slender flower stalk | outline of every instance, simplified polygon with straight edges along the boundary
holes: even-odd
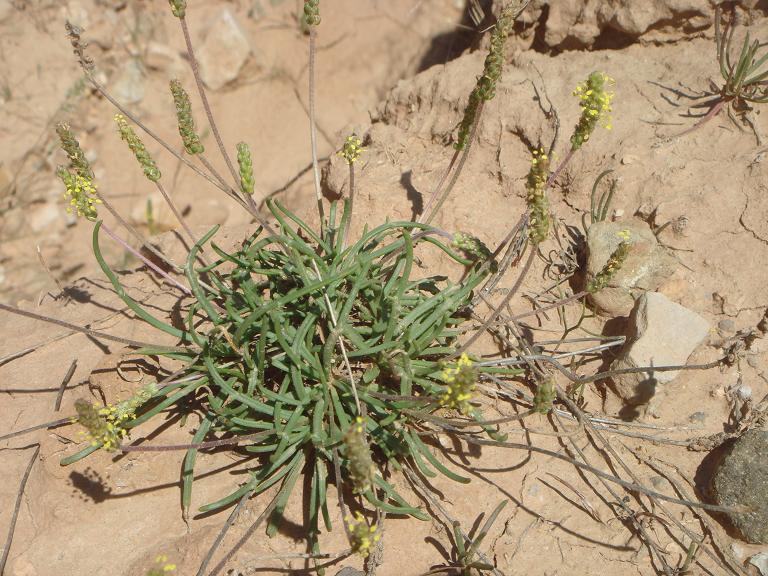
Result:
[[[484,105],[495,97],[497,84],[502,75],[505,58],[506,42],[515,20],[529,2],[523,0],[515,0],[507,3],[502,9],[497,22],[492,31],[489,50],[484,65],[484,69],[469,97],[462,120],[459,124],[457,140],[454,145],[456,151],[449,165],[429,199],[419,220],[429,224],[439,211],[457,182],[469,155],[479,124]],[[461,158],[447,186],[443,191],[442,186],[456,163],[460,152]]]
[[[323,207],[317,146],[316,103],[316,29],[321,21],[319,10],[319,0],[305,0],[303,20],[309,31],[309,58],[308,77],[310,134],[313,175],[317,206],[321,225],[321,235],[324,235],[325,223],[325,212]]]

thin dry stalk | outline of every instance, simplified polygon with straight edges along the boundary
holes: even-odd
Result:
[[[14,509],[10,522],[8,534],[4,548],[4,552],[0,560],[0,575],[4,574],[7,560],[9,556],[12,542],[24,492],[31,472],[40,450],[40,445],[35,443],[35,450],[28,464],[20,484]]]

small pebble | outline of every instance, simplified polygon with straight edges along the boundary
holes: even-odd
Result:
[[[724,319],[718,322],[718,330],[723,334],[730,334],[735,333],[735,322],[731,319]]]
[[[692,414],[688,418],[690,422],[695,423],[703,423],[707,418],[707,414],[704,412],[699,411]]]

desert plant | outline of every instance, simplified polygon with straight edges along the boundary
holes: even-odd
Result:
[[[206,161],[187,92],[178,80],[170,83],[180,137],[189,157],[180,154],[116,101],[97,80],[78,27],[67,24],[70,40],[88,81],[119,109],[118,129],[148,180],[157,186],[194,244],[182,265],[174,263],[121,219],[94,182],[94,173],[72,130],[64,123],[57,130],[70,164],[58,170],[74,209],[93,223],[93,254],[118,295],[135,316],[176,340],[173,347],[122,339],[0,304],[2,309],[131,345],[141,354],[167,358],[182,365],[172,374],[135,391],[132,396],[108,407],[78,400],[75,415],[0,438],[78,421],[88,445],[61,461],[67,466],[97,451],[186,450],[182,471],[182,507],[185,518],[191,507],[195,463],[200,449],[229,446],[252,462],[248,480],[199,509],[208,512],[236,506],[276,485],[277,493],[267,510],[269,535],[274,533],[300,478],[308,490],[307,538],[316,559],[321,522],[332,529],[326,491],[335,483],[351,550],[366,557],[381,539],[381,525],[370,521],[371,507],[379,518],[388,513],[426,519],[430,516],[396,489],[390,475],[399,470],[429,499],[421,477],[445,476],[460,483],[469,482],[436,457],[430,437],[447,431],[470,444],[522,449],[569,461],[600,478],[636,492],[663,497],[656,492],[589,466],[571,434],[563,434],[579,459],[533,446],[507,442],[501,424],[537,414],[550,415],[559,400],[597,444],[607,445],[582,410],[565,395],[543,363],[551,364],[579,384],[599,379],[600,374],[579,378],[550,356],[538,354],[518,335],[520,359],[473,357],[468,348],[493,325],[514,295],[552,229],[546,190],[600,124],[609,127],[612,79],[597,71],[575,90],[582,112],[571,139],[571,148],[554,172],[550,171],[550,151],[535,149],[527,182],[528,211],[501,246],[492,252],[470,233],[453,234],[430,225],[457,180],[469,152],[484,102],[493,97],[503,67],[505,37],[526,1],[507,2],[493,33],[485,69],[470,97],[451,162],[424,214],[426,222],[394,221],[367,228],[350,242],[354,195],[355,161],[363,150],[361,139],[352,134],[339,152],[349,165],[349,198],[328,203],[321,194],[315,132],[315,42],[320,19],[319,0],[305,0],[304,23],[309,33],[310,137],[320,226],[315,230],[277,201],[266,202],[271,218],[261,215],[253,199],[256,177],[250,150],[244,142],[237,145],[237,169],[220,137],[200,78],[187,24],[185,0],[170,0],[172,14],[179,19],[205,113],[232,180],[228,182]],[[245,209],[258,225],[252,235],[233,247],[216,244],[217,226],[197,239],[162,187],[162,174],[134,130],[135,125]],[[102,204],[135,239],[168,264],[165,270],[135,250],[141,261],[178,289],[182,325],[155,316],[131,297],[101,253],[101,231],[130,249],[98,216]],[[128,445],[131,431],[167,411],[201,418],[188,445]],[[505,503],[497,506],[473,542],[452,522],[457,553],[455,567],[463,573],[494,569],[478,549]],[[513,288],[477,327],[474,295],[494,283],[527,249],[528,255]],[[461,274],[458,281],[416,272],[418,254],[433,249],[451,259]],[[527,411],[487,420],[482,409],[488,398],[510,398],[527,403]],[[617,251],[589,291],[597,290],[627,255]],[[645,534],[625,500],[609,489],[616,506],[641,534]],[[532,377],[534,395],[511,387],[510,379],[527,371]],[[585,296],[583,292],[547,305],[553,309]],[[356,499],[354,511],[347,515],[345,497]],[[512,334],[519,329],[515,317],[508,322]],[[510,246],[508,255],[498,261],[503,247]],[[201,566],[201,574],[221,538]],[[604,217],[603,201],[594,216]]]
[[[428,478],[439,472],[459,482],[469,481],[446,467],[423,441],[419,430],[434,422],[452,423],[436,412],[455,412],[496,438],[495,427],[485,423],[475,398],[475,383],[482,374],[516,375],[520,369],[477,365],[466,353],[454,362],[451,358],[471,293],[493,270],[490,251],[469,234],[455,236],[418,222],[389,222],[365,231],[359,239],[347,246],[354,196],[329,205],[328,219],[318,196],[322,226],[317,232],[275,201],[267,205],[278,227],[274,229],[265,222],[238,247],[227,250],[215,243],[216,227],[196,240],[167,195],[163,195],[195,242],[183,267],[187,284],[176,283],[183,289],[184,326],[180,328],[150,314],[130,297],[102,255],[100,231],[108,230],[98,217],[93,172],[69,127],[59,133],[71,167],[59,170],[70,194],[85,217],[94,222],[93,247],[95,257],[117,293],[137,316],[178,340],[178,347],[142,347],[137,351],[184,362],[172,381],[159,383],[114,406],[99,407],[80,401],[76,420],[85,428],[90,445],[61,462],[70,465],[99,449],[118,450],[131,430],[167,409],[198,412],[203,419],[187,451],[182,474],[182,503],[185,516],[191,505],[193,474],[198,447],[212,434],[227,439],[260,462],[247,482],[218,500],[201,507],[202,512],[217,510],[282,483],[267,532],[273,534],[299,476],[311,478],[308,538],[316,550],[320,516],[331,529],[326,497],[329,478],[340,470],[336,483],[345,482],[379,511],[427,518],[385,479],[389,470],[412,465]],[[429,246],[441,251],[466,270],[458,284],[436,276],[413,279],[414,252]],[[205,150],[197,134],[189,98],[179,81],[171,82],[181,140],[189,155],[201,157]],[[160,171],[124,115],[117,115],[118,128],[148,179],[162,189]],[[237,187],[225,190],[250,208],[254,177],[250,150],[242,143],[238,145]],[[351,135],[340,152],[349,164],[353,183],[353,165],[362,150],[360,139]],[[317,1],[305,4],[311,40],[319,20]],[[70,26],[70,37],[80,60],[89,62],[78,29]],[[184,2],[170,2],[188,38]],[[217,257],[210,263],[198,261],[203,250]],[[359,517],[347,531],[354,543]],[[84,179],[85,184],[66,184],[73,178]],[[204,99],[209,121],[213,115]]]
[[[695,99],[709,98],[705,102],[695,107],[706,108],[707,112],[690,128],[677,136],[683,136],[697,129],[716,116],[726,107],[732,120],[736,121],[734,114],[742,115],[751,110],[750,104],[763,104],[768,102],[768,50],[765,50],[766,42],[752,41],[748,30],[738,53],[734,59],[732,43],[735,29],[734,15],[723,24],[722,8],[718,4],[715,15],[716,56],[719,70],[723,83],[719,85],[713,82],[711,89]]]

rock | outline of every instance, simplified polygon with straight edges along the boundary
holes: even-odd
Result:
[[[629,331],[626,342],[618,357],[611,365],[611,369],[618,369],[642,366],[664,366],[685,364],[691,353],[709,335],[709,324],[704,318],[658,293],[648,292],[639,297],[629,321]],[[655,393],[657,385],[669,383],[678,375],[679,371],[649,372],[623,374],[613,377],[615,387],[620,396],[630,405],[646,404]]]
[[[137,60],[131,59],[126,62],[115,81],[113,89],[117,100],[122,104],[135,104],[139,102],[143,99],[145,94],[144,75],[140,65]]]
[[[639,2],[635,0],[540,0],[532,3],[523,15],[527,22],[535,22],[533,33],[549,47],[574,48],[585,48],[601,42],[611,45],[620,45],[638,40],[645,42],[672,42],[702,31],[712,25],[714,16],[713,3],[709,0],[672,0]],[[754,0],[748,0],[740,2],[745,9],[755,4]],[[502,4],[505,0],[495,0],[496,5]],[[547,17],[541,18],[545,11]]]
[[[226,8],[213,23],[199,51],[198,57],[202,79],[209,88],[216,90],[235,80],[251,53],[250,43],[231,12]]]
[[[706,421],[707,417],[707,412],[697,411],[689,416],[688,418],[691,423],[702,423]]]
[[[743,539],[751,543],[760,544],[768,544],[768,431],[752,430],[745,433],[732,444],[728,452],[721,460],[713,476],[712,483],[712,493],[715,501],[719,506],[749,508],[749,512],[735,512],[728,515],[731,521]]]
[[[768,576],[768,552],[763,552],[753,556],[749,558],[749,563],[757,568],[762,576]]]
[[[365,573],[361,571],[351,567],[343,567],[340,571],[336,573],[336,576],[364,576]]]
[[[9,19],[13,12],[14,8],[10,0],[0,0],[0,23],[2,23]]]
[[[168,78],[175,78],[181,75],[185,67],[185,65],[179,53],[168,45],[153,41],[151,41],[147,44],[144,56],[144,63],[149,69],[162,71]]]
[[[613,317],[628,315],[633,307],[636,299],[645,291],[654,291],[673,274],[677,264],[675,259],[658,242],[649,225],[638,218],[615,222],[598,222],[589,227],[587,238],[587,280],[592,279],[602,269],[628,232],[629,252],[621,268],[615,274],[606,287],[594,294],[590,294],[590,300],[602,314]]]
[[[736,330],[734,321],[731,319],[722,319],[718,324],[718,330],[721,334],[726,335],[734,334]]]

